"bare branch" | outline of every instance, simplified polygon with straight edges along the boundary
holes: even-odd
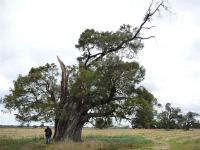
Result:
[[[66,72],[66,68],[64,64],[59,58],[57,55],[58,62],[59,61],[62,72],[61,87],[61,99],[64,103],[65,102],[68,91],[68,86],[67,88],[68,84],[68,76],[69,76]]]
[[[88,64],[87,66],[87,64],[91,58],[94,58],[98,56],[98,55],[102,56],[103,54],[103,52],[102,52],[92,55],[89,53],[89,55],[88,55],[86,60],[84,64],[86,67],[86,68],[90,66],[92,64]]]
[[[141,39],[142,40],[146,39],[155,38],[155,36],[151,36],[147,37],[136,37],[136,39]]]
[[[126,40],[121,41],[118,46],[109,48],[105,51],[102,50],[102,52],[92,55],[88,54],[87,58],[85,62],[86,69],[87,68],[91,65],[93,61],[97,61],[102,58],[106,55],[113,52],[116,52],[121,49],[125,48],[124,45],[138,38],[142,40],[147,39],[153,38],[155,36],[145,37],[141,37],[139,36],[141,32],[142,29],[150,29],[154,27],[155,26],[148,27],[144,27],[145,24],[150,21],[153,16],[158,12],[159,14],[160,9],[163,8],[166,10],[168,10],[168,8],[164,3],[165,0],[160,0],[162,1],[157,2],[154,0],[152,0],[149,6],[144,18],[142,22],[136,31],[134,35],[130,38]],[[92,59],[94,60],[90,62],[91,63],[87,63]],[[155,7],[155,8],[152,7],[156,6]]]
[[[152,26],[148,27],[142,27],[142,29],[151,29],[155,27],[156,26]]]

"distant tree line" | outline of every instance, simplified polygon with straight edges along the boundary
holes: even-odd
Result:
[[[189,111],[185,114],[182,113],[180,108],[178,107],[173,107],[170,103],[166,103],[163,110],[162,111],[158,113],[150,103],[146,103],[143,101],[141,99],[137,105],[137,108],[133,114],[135,114],[135,116],[128,120],[132,124],[132,128],[140,128],[151,129],[153,128],[170,130],[171,129],[181,129],[188,130],[191,128],[200,128],[200,121],[196,118],[200,115],[198,113]],[[102,129],[103,128],[112,127],[113,125],[113,119],[111,118],[99,118],[95,120],[92,120],[93,122],[94,127]],[[162,107],[160,104],[154,103],[154,105],[156,104],[157,106]]]
[[[198,113],[192,112],[190,111],[185,114],[181,113],[181,109],[178,107],[174,107],[170,104],[172,103],[166,103],[165,108],[162,112],[157,114],[156,119],[157,117],[155,127],[158,128],[164,128],[168,130],[171,129],[182,129],[189,130],[191,128],[200,128],[200,124],[199,120],[195,119],[200,115]]]

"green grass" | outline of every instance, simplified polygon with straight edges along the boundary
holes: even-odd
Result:
[[[32,137],[30,138],[19,138],[13,139],[15,138],[10,138],[0,139],[0,145],[10,145],[23,144],[36,142],[40,141],[44,139],[44,137]]]
[[[83,138],[84,142],[92,142],[90,141],[103,142],[105,146],[101,147],[97,147],[96,150],[112,150],[131,149],[145,147],[150,145],[153,143],[149,140],[146,140],[146,139],[140,136],[101,136],[95,135],[97,136],[87,136]],[[47,149],[48,147],[48,146],[44,144],[44,138],[42,137],[33,137],[31,138],[20,138],[14,139],[10,138],[4,139],[0,139],[0,150],[11,150],[15,149],[20,150],[40,150]],[[49,145],[54,145],[55,143],[51,144]]]
[[[109,142],[116,142],[125,143],[140,144],[148,144],[152,142],[150,140],[146,140],[144,137],[138,136],[87,136],[82,139],[87,141],[90,140],[100,141]]]
[[[200,139],[172,139],[174,140],[169,140],[168,142],[170,146],[170,150],[179,150],[177,149],[184,150],[200,150]]]
[[[0,128],[0,150],[72,150],[117,150],[144,149],[142,150],[150,149],[154,150],[155,149],[183,150],[200,150],[200,129],[194,129],[189,131],[177,130],[173,130],[169,131],[153,129],[148,130],[144,129],[106,129],[102,130],[96,129],[84,129],[83,131],[82,138],[83,142],[78,143],[68,142],[54,142],[47,146],[44,142],[44,129],[28,129],[4,128]]]
[[[45,149],[43,148],[47,145],[43,144],[44,142],[44,137],[29,137],[27,138],[1,138],[0,141],[0,150],[12,150],[16,149],[21,150],[35,149],[40,150]]]
[[[107,143],[105,147],[101,148],[97,148],[97,150],[111,150],[126,149],[143,148],[147,148],[147,146],[151,146],[153,143],[149,140],[145,139],[144,137],[138,136],[100,136],[96,135],[98,136],[87,136],[82,139],[85,141],[98,141],[105,142]]]

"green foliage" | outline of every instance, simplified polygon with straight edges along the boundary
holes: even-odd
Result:
[[[143,45],[140,38],[134,38],[135,35],[139,36],[140,34],[137,28],[133,28],[129,25],[122,25],[118,31],[114,32],[100,32],[88,29],[83,32],[80,36],[78,43],[76,47],[80,49],[82,53],[77,66],[75,65],[65,67],[61,62],[62,76],[61,84],[58,84],[57,79],[58,72],[55,64],[48,64],[36,68],[32,68],[27,75],[20,75],[14,83],[14,87],[11,91],[11,94],[5,96],[3,102],[6,108],[17,110],[16,119],[21,122],[40,121],[50,122],[49,121],[69,119],[72,110],[76,107],[80,109],[82,112],[80,119],[86,118],[86,123],[90,118],[103,117],[115,117],[120,120],[125,119],[132,120],[132,123],[136,126],[141,125],[146,128],[150,127],[153,117],[153,106],[155,103],[155,98],[144,88],[139,86],[140,82],[144,79],[145,73],[145,69],[135,61],[125,61],[124,54],[130,56],[136,55],[138,51],[143,48]],[[81,110],[83,107],[85,111]]]
[[[139,65],[136,61],[130,62],[126,62],[122,60],[119,56],[113,55],[108,55],[108,56],[93,64],[91,68],[86,69],[80,65],[75,72],[77,72],[75,76],[73,77],[74,81],[70,80],[69,93],[78,99],[82,99],[82,103],[87,103],[93,105],[92,111],[97,113],[112,111],[114,116],[120,117],[120,112],[125,115],[127,112],[122,110],[126,110],[128,106],[133,107],[133,103],[128,104],[127,100],[128,101],[135,97],[137,91],[136,85],[140,83],[144,78],[145,71],[143,67],[139,66]],[[131,115],[134,112],[129,112]],[[118,97],[119,99],[116,98],[116,100],[113,98]]]
[[[137,32],[137,28],[133,28],[129,25],[125,25],[125,24],[121,26],[120,29],[115,32],[100,32],[96,31],[93,29],[87,29],[81,34],[79,39],[78,44],[74,45],[78,48],[83,52],[82,57],[79,57],[79,60],[82,60],[87,59],[88,55],[92,55],[97,50],[105,54],[103,54],[104,56],[107,52],[111,52],[115,49],[118,49],[123,51],[124,54],[125,52],[125,50],[128,56],[132,58],[138,51],[139,50],[143,48],[143,44],[142,44],[140,39],[137,39],[131,40],[136,32]]]
[[[86,70],[82,65],[76,66],[67,67],[67,69],[69,74],[68,89],[69,94],[77,100],[81,99],[82,103],[86,103],[93,106],[92,111],[100,113],[107,111],[113,111],[112,115],[122,118],[126,115],[130,115],[134,113],[133,107],[138,103],[138,107],[142,102],[142,93],[146,103],[146,107],[152,107],[153,97],[146,89],[142,88],[137,88],[136,85],[140,83],[144,78],[145,71],[143,67],[139,66],[138,62],[126,62],[122,60],[119,56],[115,55],[108,55],[107,57],[98,62],[94,63],[92,67]],[[6,108],[18,110],[19,113],[16,114],[16,119],[22,122],[37,121],[51,121],[54,119],[56,111],[58,111],[59,97],[59,86],[57,82],[57,77],[58,73],[55,64],[47,65],[36,68],[32,68],[29,73],[30,74],[24,76],[20,75],[16,81],[14,81],[14,87],[11,91],[11,94],[5,96],[4,101]],[[112,99],[118,96],[119,100]]]
[[[158,126],[161,128],[169,129],[178,128],[177,124],[179,120],[180,121],[181,121],[182,115],[179,113],[181,113],[181,109],[177,107],[173,107],[172,108],[171,103],[166,103],[165,107],[165,111],[163,111],[159,114],[158,115],[158,122],[159,122]]]
[[[57,69],[55,65],[56,64],[46,64],[45,66],[41,66],[37,68],[33,68],[29,71],[28,75],[23,76],[19,75],[16,81],[14,81],[14,87],[15,88],[11,89],[11,94],[5,96],[3,100],[4,103],[6,108],[10,110],[14,109],[18,111],[16,115],[16,119],[19,121],[24,122],[28,122],[32,120],[35,121],[45,120],[46,121],[52,121],[52,120],[54,116],[56,104],[55,100],[58,96],[58,88],[56,76],[58,75]]]
[[[96,118],[95,121],[95,126],[94,124],[95,127],[100,129],[107,128],[112,126],[112,118],[106,117],[108,118]]]
[[[193,128],[199,128],[200,126],[200,125],[199,121],[195,118],[200,115],[194,112],[189,112],[186,114],[181,113],[181,109],[177,107],[173,107],[172,108],[171,103],[166,103],[165,108],[166,109],[157,115],[157,119],[155,123],[157,128],[164,128],[168,130],[169,129],[183,129],[188,130],[192,127]]]
[[[116,55],[108,55],[107,57],[93,64],[91,68],[85,69],[81,64],[78,66],[68,66],[67,69],[69,75],[68,86],[68,94],[84,103],[92,105],[91,110],[96,113],[111,112],[112,116],[116,116],[120,118],[125,118],[126,115],[130,116],[135,112],[135,108],[138,104],[138,114],[142,114],[142,109],[149,109],[146,114],[150,116],[152,109],[154,98],[147,90],[142,87],[137,87],[138,84],[144,79],[145,71],[137,62],[126,62]],[[56,111],[58,111],[59,97],[59,86],[56,78],[58,74],[55,64],[47,65],[36,68],[32,68],[29,73],[30,74],[24,76],[20,75],[16,81],[14,81],[14,87],[9,95],[5,96],[4,101],[6,108],[11,109],[15,109],[20,112],[16,115],[17,120],[22,122],[37,121],[51,121],[54,119]],[[145,115],[138,115],[137,117],[144,117]]]
[[[135,101],[135,118],[133,118],[131,123],[133,128],[151,128],[153,125],[154,113],[154,109],[153,107],[157,102],[153,95],[146,90],[145,88],[142,88],[137,90],[138,96]]]
[[[147,11],[143,20],[139,26],[135,28],[129,25],[123,25],[115,32],[110,31],[100,32],[93,29],[87,29],[81,34],[76,47],[81,51],[81,56],[77,58],[79,65],[67,66],[58,58],[61,70],[61,83],[57,84],[57,77],[58,73],[55,64],[48,64],[36,68],[32,68],[27,75],[20,75],[16,81],[14,81],[14,87],[11,91],[11,94],[5,96],[3,102],[8,110],[17,110],[16,119],[22,122],[39,121],[45,121],[47,122],[54,121],[55,125],[55,139],[57,140],[70,139],[76,141],[80,141],[81,130],[84,124],[89,121],[90,118],[105,117],[115,117],[120,119],[118,120],[125,119],[131,120],[136,125],[141,125],[146,128],[150,126],[153,118],[153,105],[156,103],[154,97],[144,88],[139,85],[144,78],[145,72],[144,68],[137,62],[133,60],[129,61],[136,56],[139,50],[143,48],[142,40],[151,38],[154,36],[142,37],[142,30],[152,28],[146,26],[146,23],[150,21],[153,16],[162,9],[168,9],[167,8],[162,0],[160,2],[152,1]]]
[[[183,119],[184,125],[183,127],[187,130],[191,129],[190,128],[190,127],[194,127],[195,126],[195,122],[196,122],[198,121],[194,118],[200,115],[194,112],[188,112],[184,117]]]

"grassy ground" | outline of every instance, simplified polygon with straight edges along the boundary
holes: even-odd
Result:
[[[52,143],[49,145],[44,144],[44,139],[43,135],[44,133],[44,129],[31,129],[9,128],[0,128],[0,150],[11,150],[15,149],[22,150],[70,150],[115,150],[138,149],[152,149],[163,150],[167,149],[174,150],[200,150],[200,130],[192,130],[188,131],[178,130],[173,130],[169,131],[153,129],[149,130],[137,129],[138,130],[132,129],[106,129],[102,130],[94,129],[84,129],[82,135],[83,142],[79,143],[66,143],[62,142],[58,143]]]

